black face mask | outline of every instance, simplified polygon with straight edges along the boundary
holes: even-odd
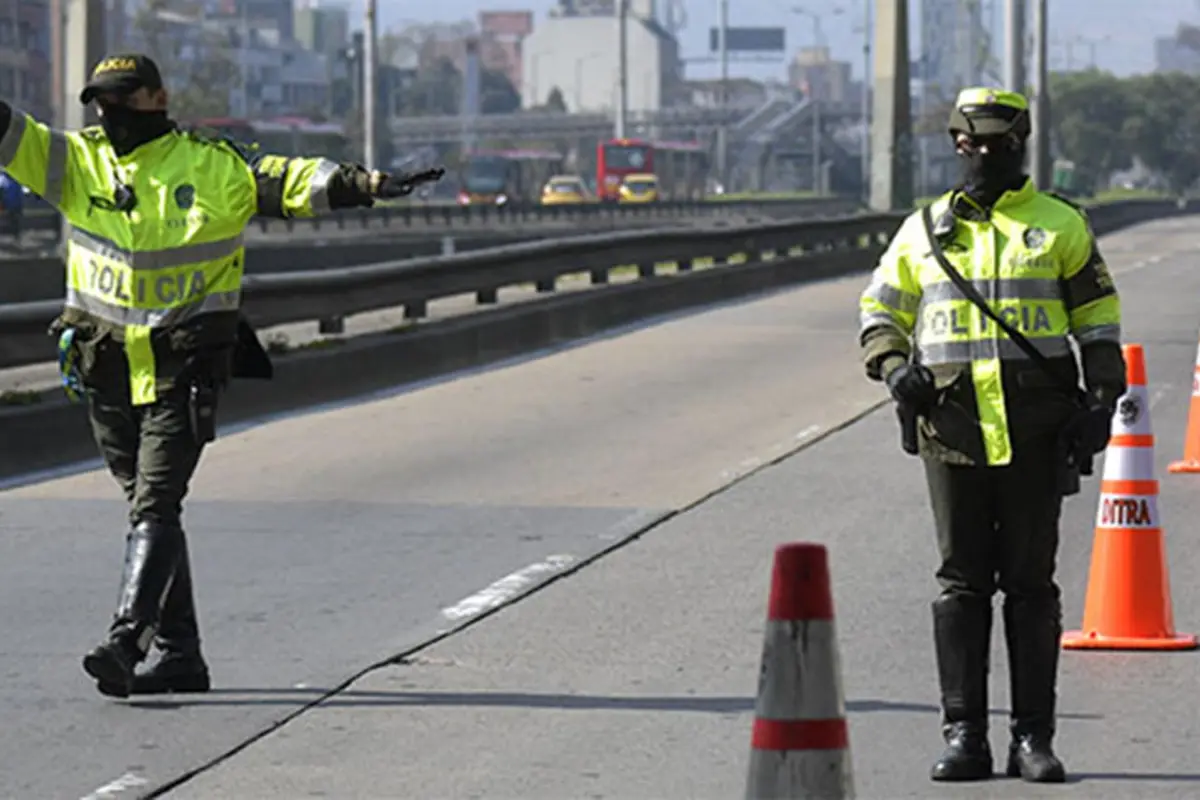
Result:
[[[989,147],[988,152],[984,153],[977,151],[959,154],[963,167],[963,180],[965,191],[975,199],[991,205],[1006,191],[1019,188],[1024,179],[1023,164],[1026,150],[1022,144],[1008,147],[1000,146]]]
[[[124,155],[141,145],[154,139],[173,129],[174,125],[170,120],[165,111],[141,111],[120,105],[105,105],[100,123],[116,153],[120,155]]]

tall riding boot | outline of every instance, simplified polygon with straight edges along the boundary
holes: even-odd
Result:
[[[186,536],[184,536],[174,580],[163,606],[161,622],[155,644],[162,654],[157,662],[133,679],[132,694],[139,695],[178,692],[198,693],[210,690],[210,678],[207,666],[202,656]]]
[[[117,610],[107,638],[84,657],[83,666],[86,672],[96,679],[104,694],[121,697],[128,696],[132,690],[136,665],[144,658],[158,627],[163,603],[172,583],[181,548],[182,532],[179,528],[150,522],[141,522],[127,535],[124,572]]]
[[[943,712],[943,734],[947,747],[931,770],[931,779],[937,781],[963,781],[988,779],[993,775],[993,761],[988,739],[988,682],[992,611],[990,598],[946,591],[933,602],[935,639]]]
[[[1004,616],[1010,671],[1012,705],[1011,742],[1006,775],[1038,783],[1059,783],[1065,781],[1065,767],[1052,750],[1055,725],[1056,688],[1061,628],[1061,606],[1056,593],[1040,597],[1005,597]]]

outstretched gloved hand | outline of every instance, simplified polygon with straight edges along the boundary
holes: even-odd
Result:
[[[381,171],[372,171],[370,175],[369,188],[372,198],[396,198],[409,195],[421,184],[439,181],[445,175],[445,168],[438,167],[417,172],[393,174]]]
[[[927,367],[921,364],[905,363],[890,372],[886,378],[886,384],[892,396],[898,402],[916,408],[926,408],[937,400],[937,390],[933,374]]]

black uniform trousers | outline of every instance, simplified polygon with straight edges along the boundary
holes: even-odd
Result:
[[[1054,437],[1014,442],[1013,462],[1003,467],[959,466],[924,458],[941,559],[937,577],[943,591],[933,604],[934,630],[945,724],[988,727],[988,680],[992,617],[992,598],[997,589],[1004,593],[1003,614],[1011,679],[1012,725],[1014,736],[1029,732],[1053,733],[1061,617],[1060,591],[1055,576],[1062,497],[1059,481],[1059,457]]]
[[[129,529],[120,601],[113,622],[113,630],[134,629],[143,653],[153,636],[161,649],[171,652],[198,652],[199,638],[187,544],[181,522],[183,502],[203,449],[193,433],[189,398],[190,388],[185,382],[162,390],[154,403],[135,407],[131,401],[127,362],[122,344],[109,340],[97,344],[85,374],[91,428],[100,452],[129,503]]]

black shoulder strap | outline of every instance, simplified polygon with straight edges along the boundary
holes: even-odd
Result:
[[[1079,387],[1068,383],[1051,364],[1046,356],[1042,353],[1018,330],[996,313],[972,285],[947,260],[940,242],[934,231],[931,205],[925,205],[921,212],[925,230],[933,255],[939,266],[964,296],[976,306],[1000,328],[1035,364],[1073,396],[1086,401],[1085,395]]]

